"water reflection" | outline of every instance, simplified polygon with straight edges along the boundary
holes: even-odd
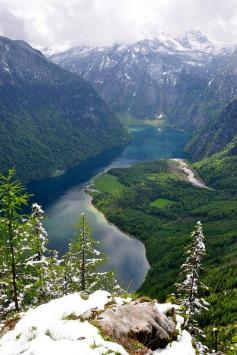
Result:
[[[133,132],[133,140],[123,151],[115,150],[104,154],[94,159],[91,159],[80,166],[73,169],[62,176],[30,184],[28,189],[35,194],[34,199],[43,206],[46,211],[48,218],[46,222],[46,227],[49,234],[50,242],[50,246],[58,250],[62,253],[67,249],[68,242],[74,235],[73,225],[82,212],[86,212],[87,218],[93,229],[95,238],[103,242],[103,251],[109,256],[109,260],[106,266],[107,270],[115,270],[119,281],[126,287],[131,284],[130,290],[135,290],[140,287],[143,282],[149,267],[149,265],[146,259],[144,245],[139,241],[129,237],[107,222],[103,215],[95,209],[91,203],[91,197],[83,192],[83,186],[91,180],[95,175],[104,170],[116,167],[126,167],[140,161],[152,160],[166,158],[184,158],[184,147],[187,141],[187,136],[173,129],[167,128],[160,131],[155,128],[150,128],[146,129],[135,129]]]

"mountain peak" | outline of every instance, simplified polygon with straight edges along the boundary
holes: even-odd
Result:
[[[202,33],[202,31],[193,29],[194,30],[188,31],[183,35],[187,35],[186,36],[194,39],[200,42],[200,43],[209,42],[210,42],[208,38],[205,34]]]
[[[0,45],[1,49],[0,54],[2,55],[7,52],[9,52],[9,49],[14,49],[14,48],[18,50],[23,50],[32,54],[34,54],[43,57],[43,54],[38,50],[32,47],[26,42],[22,40],[13,40],[9,38],[2,36],[0,36]]]
[[[200,30],[194,30],[196,29],[189,31],[186,32],[182,35],[177,38],[178,41],[186,48],[191,49],[204,51],[203,50],[213,49],[214,48],[214,44],[209,40],[207,36],[203,34]]]

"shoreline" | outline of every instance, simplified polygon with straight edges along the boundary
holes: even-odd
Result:
[[[93,193],[102,193],[101,191],[97,190],[94,184],[93,180],[96,176],[94,176],[90,183],[82,190],[91,197],[91,205],[95,208],[97,212],[103,216],[108,223],[124,234],[130,238],[135,239],[140,242],[144,246],[145,252],[145,256],[149,266],[149,268],[143,282],[139,288],[138,290],[142,288],[143,285],[146,281],[148,274],[149,271],[151,267],[150,262],[147,257],[147,248],[145,244],[136,236],[134,235],[130,235],[126,230],[110,221],[103,211],[102,212],[96,205],[95,206]],[[196,173],[190,168],[188,166],[187,162],[183,159],[179,159],[175,158],[177,159],[166,159],[167,161],[171,161],[176,162],[179,169],[183,171],[187,178],[183,180],[190,183],[194,186],[198,188],[212,190],[212,189],[205,185],[205,183],[201,181],[202,180],[197,177],[196,178]],[[105,174],[108,173],[105,171],[100,172],[97,176]]]
[[[146,280],[148,273],[151,267],[149,261],[147,257],[147,252],[145,244],[139,239],[135,236],[128,233],[115,224],[109,220],[105,214],[93,203],[93,197],[90,192],[83,189],[84,193],[88,195],[91,199],[90,201],[91,205],[96,211],[96,212],[104,218],[108,224],[114,228],[115,228],[121,233],[130,239],[135,240],[141,244],[144,248],[144,252],[146,261],[148,265],[148,270],[147,268],[146,274],[142,283],[139,288],[134,291],[138,291],[142,286]]]

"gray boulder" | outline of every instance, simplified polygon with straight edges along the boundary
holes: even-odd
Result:
[[[138,300],[125,305],[115,305],[108,308],[97,316],[97,322],[104,332],[120,343],[124,344],[125,340],[129,343],[129,339],[138,342],[148,349],[154,350],[158,348],[163,348],[176,337],[175,326],[174,322],[168,319],[167,316],[159,312],[154,302],[151,301],[147,302],[142,302]]]

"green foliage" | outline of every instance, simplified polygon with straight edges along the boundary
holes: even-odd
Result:
[[[14,168],[10,168],[6,176],[0,174],[0,202],[2,217],[5,218],[12,218],[13,220],[20,221],[21,217],[20,213],[22,210],[23,205],[27,205],[30,196],[25,191],[24,187],[20,182],[15,179],[16,172]]]
[[[233,156],[226,156],[221,153],[196,163],[192,166],[198,171],[198,174],[203,178],[204,178],[206,182],[214,188],[219,190],[223,190],[227,193],[237,195],[237,155]]]
[[[42,225],[43,213],[39,205],[33,205],[33,210],[32,214],[24,214],[22,208],[28,204],[29,195],[25,191],[23,186],[16,179],[14,169],[10,169],[7,176],[1,176],[0,185],[0,201],[1,205],[0,228],[1,232],[0,247],[1,252],[0,259],[0,314],[5,317],[9,312],[16,311],[27,308],[31,305],[39,304],[59,295],[55,288],[58,287],[57,269],[58,267],[57,254],[46,249],[47,239],[47,234]]]
[[[199,160],[204,158],[209,157],[216,153],[221,152],[230,155],[237,154],[237,123],[236,119],[237,105],[237,101],[236,99],[231,102],[217,115],[211,120],[209,116],[208,122],[205,125],[201,131],[194,135],[193,139],[188,143],[187,150],[195,160]]]
[[[198,336],[203,334],[199,327],[197,319],[197,316],[201,314],[203,311],[208,309],[208,303],[200,295],[207,290],[206,286],[200,281],[200,272],[202,269],[202,259],[206,253],[204,241],[204,237],[202,229],[202,225],[200,221],[198,221],[191,235],[191,242],[187,247],[185,253],[186,258],[184,263],[181,266],[181,277],[185,279],[176,285],[177,289],[178,300],[178,304],[181,306],[179,311],[184,318],[183,328],[189,331],[193,336]],[[204,347],[200,342],[198,347]]]
[[[22,223],[22,207],[28,203],[29,195],[24,190],[23,186],[19,182],[15,180],[15,169],[10,169],[6,177],[2,175],[0,177],[0,195],[1,217],[1,233],[0,246],[1,254],[0,263],[1,277],[0,281],[1,287],[0,295],[1,301],[0,308],[0,312],[4,314],[13,309],[18,311],[22,300],[21,293],[23,286],[23,276],[19,276],[24,274],[24,259],[23,254],[26,229],[24,223]]]
[[[96,178],[94,182],[95,188],[100,191],[106,193],[110,193],[116,191],[120,192],[122,191],[124,187],[118,180],[118,178],[112,175],[108,174],[104,175],[101,175]]]
[[[68,315],[67,315],[62,318],[62,320],[77,320],[79,317],[74,314],[76,313],[72,313]]]
[[[52,273],[54,268],[54,272],[58,266],[57,253],[47,249],[48,237],[46,232],[43,226],[44,212],[38,204],[33,204],[32,208],[32,212],[26,224],[28,235],[28,252],[25,253],[25,278],[27,278],[27,291],[25,291],[25,297],[28,304],[37,304],[48,301],[58,295],[58,293],[55,294],[54,286],[56,285],[57,279]]]
[[[94,196],[93,202],[106,216],[108,220],[115,224],[122,230],[137,237],[145,244],[147,257],[151,267],[139,293],[156,297],[160,301],[164,301],[167,294],[174,293],[174,283],[181,280],[178,271],[180,266],[184,261],[183,252],[184,248],[190,241],[190,232],[197,220],[201,220],[206,238],[207,254],[204,263],[204,272],[201,279],[209,288],[204,296],[210,304],[210,310],[200,317],[200,324],[209,332],[208,327],[214,324],[219,327],[228,327],[237,321],[236,311],[233,311],[236,301],[231,299],[232,292],[236,292],[236,270],[237,242],[236,236],[237,224],[237,195],[235,191],[237,185],[227,185],[226,180],[229,174],[230,179],[237,174],[237,160],[233,157],[230,163],[227,157],[221,165],[224,169],[215,166],[216,159],[198,163],[194,166],[205,182],[212,187],[223,187],[218,190],[201,189],[193,186],[189,183],[185,182],[172,161],[162,161],[139,164],[126,169],[112,169],[109,173],[117,177],[126,188],[123,192],[115,195],[103,193]],[[169,207],[159,208],[152,207],[151,203],[159,199],[166,199],[176,202]],[[219,300],[215,306],[215,299]],[[212,346],[208,340],[208,345]]]
[[[14,114],[10,112],[8,114],[11,125],[6,127],[4,121],[0,122],[0,136],[1,140],[0,155],[0,163],[1,171],[5,173],[10,166],[15,165],[17,170],[18,177],[25,182],[32,180],[54,175],[57,170],[62,170],[69,169],[83,161],[89,158],[97,155],[103,151],[111,148],[120,146],[127,142],[127,136],[119,125],[115,125],[111,130],[113,135],[105,131],[109,128],[104,128],[103,132],[94,131],[90,126],[84,127],[81,121],[71,122],[66,119],[65,114],[56,104],[52,106],[49,102],[48,106],[37,109],[37,107],[27,112],[23,111],[19,108]],[[108,127],[112,127],[113,124],[109,117]]]
[[[100,272],[99,269],[106,261],[105,257],[98,249],[100,246],[100,242],[96,241],[93,237],[90,227],[85,219],[85,215],[83,213],[80,219],[75,226],[77,233],[76,238],[69,243],[69,251],[64,255],[63,260],[64,286],[65,293],[80,291],[84,291],[88,293],[92,292],[98,289],[103,289],[111,292],[116,290],[116,282],[112,272]]]
[[[29,195],[25,191],[22,185],[16,180],[15,169],[10,169],[8,175],[0,177],[0,197],[1,205],[0,228],[1,236],[0,245],[0,315],[4,318],[14,311],[24,310],[31,306],[37,305],[70,292],[83,291],[82,297],[87,297],[87,294],[101,288],[116,293],[122,291],[114,278],[113,272],[101,272],[100,269],[107,259],[97,248],[101,245],[93,237],[90,229],[83,214],[76,226],[77,236],[69,245],[69,250],[60,261],[56,252],[47,248],[48,238],[47,233],[43,227],[44,213],[40,205],[33,204],[31,214],[23,214],[22,207],[28,204]]]
[[[166,207],[168,207],[174,204],[176,202],[166,199],[159,198],[154,201],[150,203],[150,207],[155,207],[163,209]]]
[[[6,39],[7,47],[6,59],[11,69],[11,76],[6,76],[0,67],[0,169],[3,174],[12,166],[16,167],[18,177],[24,182],[31,180],[36,180],[46,176],[55,176],[57,172],[69,169],[85,160],[111,148],[119,147],[128,141],[128,135],[114,114],[91,86],[78,76],[62,69],[58,66],[51,63],[42,55],[30,48],[24,48],[16,42]],[[3,49],[3,59],[5,54]]]

